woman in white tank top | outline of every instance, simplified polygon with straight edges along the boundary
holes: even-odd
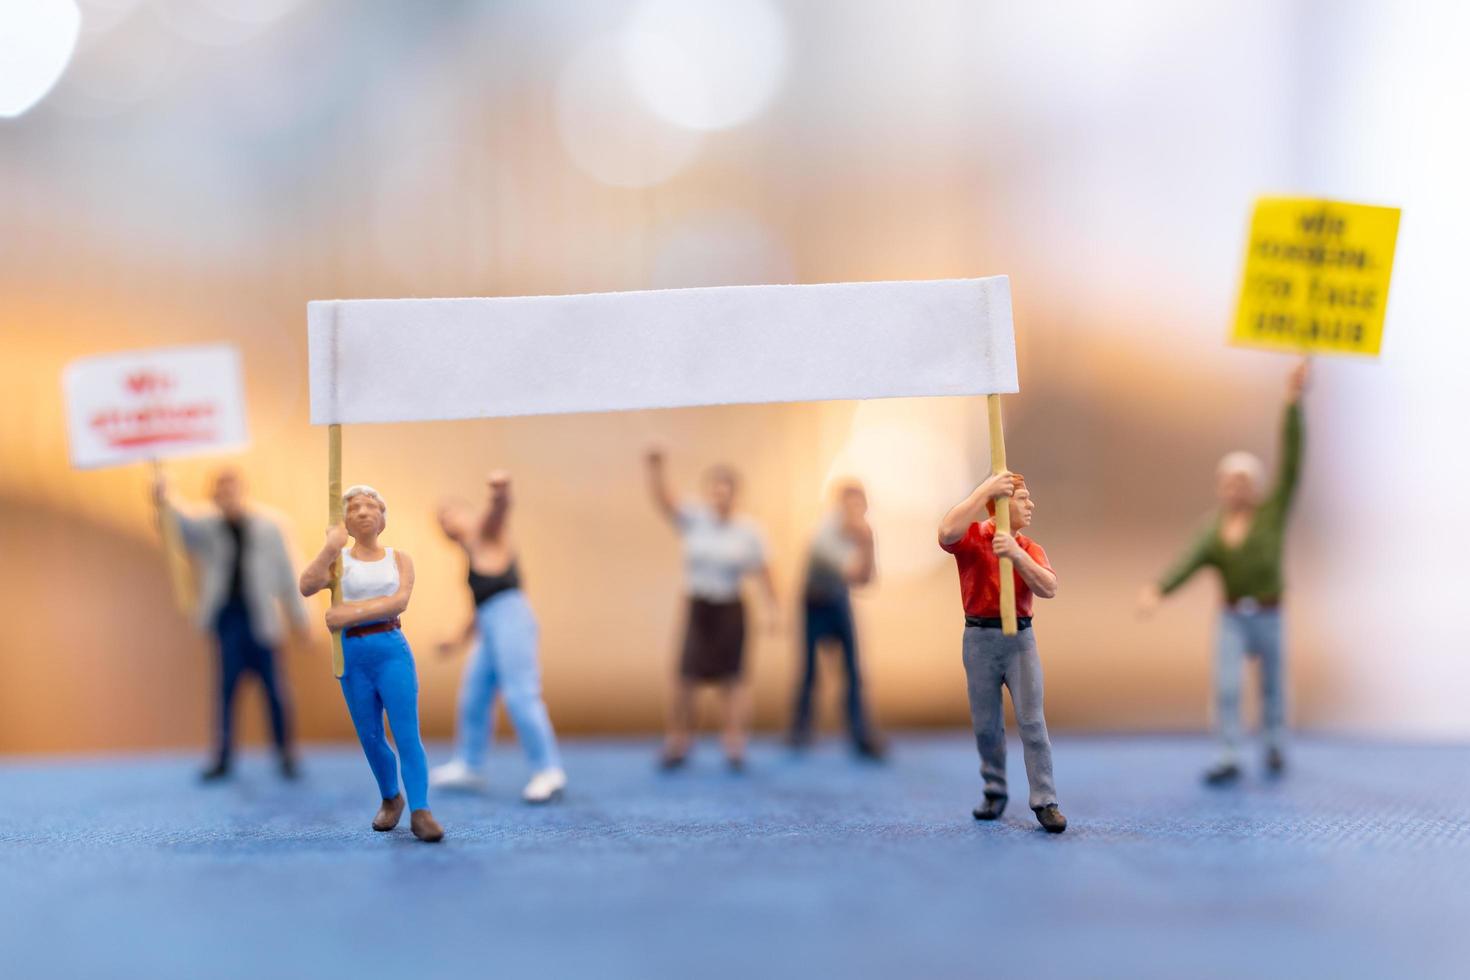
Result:
[[[398,823],[405,805],[404,793],[399,790],[399,767],[411,812],[410,828],[416,837],[429,843],[441,840],[444,833],[427,806],[427,761],[420,734],[417,703],[418,685],[412,653],[399,627],[399,617],[407,608],[414,584],[413,564],[406,553],[381,546],[378,539],[386,525],[386,504],[376,490],[366,485],[351,486],[343,495],[344,523],[328,529],[323,549],[301,575],[301,594],[307,597],[330,585],[333,564],[341,559],[341,602],[332,606],[325,615],[328,629],[343,632],[344,674],[339,681],[357,733],[380,790],[383,801],[372,823],[374,831],[391,831]],[[382,722],[386,710],[400,759],[388,743]],[[350,534],[354,544],[346,546]]]

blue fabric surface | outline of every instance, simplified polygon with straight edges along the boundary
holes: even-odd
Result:
[[[242,757],[233,782],[205,788],[192,781],[199,758],[176,755],[77,761],[0,760],[0,781],[11,804],[0,832],[0,945],[6,975],[33,977],[749,977],[1445,977],[1470,975],[1470,747],[1417,747],[1319,741],[1296,745],[1289,777],[1273,785],[1252,769],[1239,787],[1211,791],[1196,779],[1213,754],[1206,739],[1056,739],[1056,785],[1072,827],[1062,837],[1045,836],[1017,800],[999,824],[977,824],[968,813],[981,794],[973,740],[958,734],[897,740],[889,766],[858,763],[830,744],[802,758],[758,742],[744,777],[725,772],[714,747],[702,747],[685,773],[656,774],[653,742],[565,742],[570,787],[564,804],[536,810],[517,801],[522,766],[509,748],[492,761],[490,796],[436,795],[434,808],[449,834],[440,846],[368,829],[378,802],[357,747],[307,749],[301,784],[279,782],[265,754]]]

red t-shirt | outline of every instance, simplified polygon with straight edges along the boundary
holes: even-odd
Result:
[[[956,557],[964,610],[967,616],[999,618],[999,559],[991,549],[996,530],[994,519],[989,519],[982,523],[972,523],[963,538],[949,545],[940,544],[942,548]],[[1015,602],[1017,616],[1032,616],[1033,595],[1017,571],[1015,576]],[[1014,534],[1016,540],[1032,559],[1045,568],[1051,569],[1045,551],[1039,544],[1022,534]]]

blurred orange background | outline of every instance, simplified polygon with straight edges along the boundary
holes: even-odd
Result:
[[[307,424],[304,305],[311,298],[536,294],[745,283],[1012,275],[1022,392],[1006,402],[1009,458],[1038,498],[1035,532],[1061,574],[1061,595],[1037,610],[1051,727],[1061,730],[1191,730],[1205,727],[1215,586],[1201,577],[1148,625],[1132,617],[1135,590],[1162,570],[1212,503],[1214,462],[1228,449],[1250,448],[1272,462],[1287,358],[1224,346],[1250,203],[1262,191],[1318,194],[1405,208],[1382,361],[1322,360],[1308,405],[1308,464],[1288,561],[1293,718],[1306,729],[1441,738],[1470,735],[1461,609],[1469,577],[1453,548],[1470,537],[1462,507],[1465,329],[1451,292],[1462,269],[1470,140],[1437,122],[1470,73],[1447,39],[1464,33],[1466,12],[1310,3],[1065,5],[1038,11],[997,2],[716,3],[726,21],[681,17],[671,4],[547,2],[358,5],[339,0],[271,0],[244,18],[227,3],[85,2],[78,49],[56,88],[32,111],[0,122],[0,600],[0,752],[67,751],[203,744],[211,710],[209,645],[173,611],[140,467],[81,473],[68,468],[58,375],[70,358],[106,351],[227,340],[244,354],[253,443],[239,458],[254,499],[279,511],[302,560],[318,545],[325,512],[325,431]],[[741,506],[766,528],[785,607],[782,631],[757,638],[750,660],[758,728],[783,727],[796,677],[797,585],[829,479],[854,474],[869,483],[881,578],[857,604],[868,687],[880,724],[892,728],[966,723],[954,566],[933,542],[938,517],[987,472],[983,401],[914,399],[347,428],[344,479],[374,483],[391,503],[389,543],[413,553],[419,579],[405,629],[418,654],[426,734],[448,736],[460,665],[432,652],[470,613],[462,560],[438,535],[432,509],[442,494],[478,497],[491,467],[514,473],[523,573],[543,630],[543,674],[553,720],[564,733],[656,730],[680,618],[678,544],[648,503],[640,453],[659,440],[687,493],[708,464],[729,461],[745,476]],[[303,738],[351,738],[320,627],[286,657]],[[645,35],[694,57],[630,79],[620,54]],[[181,497],[202,500],[216,457],[168,465]],[[680,103],[682,70],[714,78],[705,105]],[[262,725],[253,688],[238,715],[255,739]],[[823,714],[836,723],[837,672],[827,671]]]

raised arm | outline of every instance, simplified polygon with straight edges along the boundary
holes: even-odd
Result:
[[[330,585],[333,564],[337,561],[348,540],[348,535],[344,525],[339,524],[327,529],[324,546],[316,557],[302,570],[298,583],[300,594],[305,597],[310,597]]]
[[[657,509],[670,523],[677,523],[678,510],[676,500],[670,487],[667,475],[665,455],[661,448],[653,447],[648,450],[645,456],[650,492]]]
[[[487,540],[498,539],[504,529],[511,506],[511,482],[509,474],[501,469],[491,473],[487,480],[490,497],[489,504],[483,516],[479,531],[481,538]]]
[[[341,630],[364,623],[390,620],[401,615],[408,607],[414,584],[414,568],[409,555],[401,551],[395,551],[394,556],[399,575],[399,589],[390,595],[359,601],[341,603],[330,608],[325,616],[328,629]]]
[[[1023,478],[1011,472],[1003,472],[993,475],[983,482],[963,500],[950,509],[939,525],[938,536],[940,545],[947,548],[962,540],[972,524],[983,521],[989,517],[986,505],[1003,497],[1009,498]]]
[[[1286,406],[1283,419],[1280,452],[1276,482],[1271,494],[1272,500],[1284,508],[1290,506],[1299,482],[1304,440],[1301,399],[1309,377],[1309,361],[1303,360],[1288,378]]]
[[[182,541],[188,551],[197,553],[203,550],[208,540],[207,521],[190,515],[178,508],[171,498],[166,480],[161,473],[155,475],[152,487],[152,496],[155,507],[155,517],[158,522],[169,516],[173,518],[179,527]]]

